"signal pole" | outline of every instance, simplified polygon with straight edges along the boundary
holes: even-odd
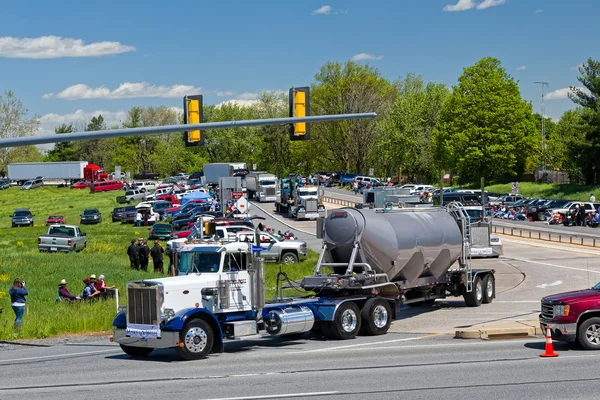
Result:
[[[545,87],[549,87],[549,82],[543,81],[536,81],[535,84],[541,85],[542,90],[541,105],[542,123],[541,127],[542,137],[542,172],[545,173],[546,167],[544,151],[545,153],[545,107],[544,103],[545,91]]]

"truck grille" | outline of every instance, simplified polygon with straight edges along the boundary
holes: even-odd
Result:
[[[139,324],[156,325],[160,321],[158,301],[158,290],[157,286],[141,287],[133,287],[129,286],[127,294],[127,306],[128,322],[134,324]]]
[[[318,209],[318,203],[316,199],[307,199],[309,200],[305,200],[305,206],[306,212],[316,212]]]
[[[541,314],[543,318],[548,319],[552,319],[554,316],[554,309],[553,305],[547,304],[542,302],[541,305]]]
[[[271,196],[276,195],[276,188],[266,188],[265,193],[266,191],[266,195]]]
[[[487,226],[479,227],[471,225],[471,240],[472,244],[478,246],[489,246],[490,234],[489,230]]]

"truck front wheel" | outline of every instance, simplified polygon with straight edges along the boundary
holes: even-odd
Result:
[[[580,324],[578,328],[577,337],[579,344],[583,347],[590,350],[600,350],[600,318],[595,317],[586,320]]]
[[[362,323],[362,333],[369,335],[382,335],[388,332],[391,322],[391,308],[388,302],[384,300],[376,298],[370,298],[365,304],[361,311]]]
[[[123,351],[128,355],[135,358],[139,358],[148,356],[153,350],[153,348],[141,347],[136,347],[123,345],[121,344],[120,346]]]
[[[353,339],[357,335],[361,328],[361,315],[358,306],[352,302],[346,302],[339,306],[334,319],[329,325],[329,329],[333,337],[343,340]]]
[[[483,297],[483,286],[481,278],[477,275],[473,281],[472,290],[471,292],[464,292],[463,296],[465,303],[468,307],[476,307],[481,305]]]
[[[211,352],[214,341],[214,337],[212,329],[206,321],[200,319],[196,319],[189,322],[180,333],[180,342],[183,344],[176,348],[177,354],[182,358],[188,360],[195,360],[204,358]]]

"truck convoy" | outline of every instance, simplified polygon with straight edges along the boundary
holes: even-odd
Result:
[[[84,180],[92,181],[106,179],[108,176],[100,166],[90,164],[86,161],[69,161],[63,162],[16,163],[8,164],[8,178],[16,182],[20,185],[29,180],[32,180],[38,177],[43,177],[46,181],[57,180],[61,180],[73,182]]]
[[[325,217],[325,207],[320,199],[318,187],[302,185],[295,179],[285,178],[280,180],[280,194],[276,203],[276,209],[278,213],[285,214],[290,218],[303,219],[316,219]]]
[[[313,330],[321,330],[325,336],[340,339],[351,339],[361,332],[368,335],[381,335],[387,332],[393,319],[398,316],[398,307],[403,304],[424,302],[448,296],[463,296],[468,307],[492,302],[495,295],[494,271],[490,270],[472,270],[469,256],[469,217],[459,204],[453,203],[446,208],[386,210],[344,208],[336,210],[318,224],[317,234],[323,239],[322,249],[313,274],[297,282],[288,281],[286,286],[295,290],[305,290],[306,296],[282,297],[283,287],[277,287],[278,297],[270,303],[265,303],[265,284],[262,258],[252,253],[258,249],[247,242],[222,243],[214,240],[192,241],[182,247],[179,269],[189,273],[183,276],[129,282],[127,286],[127,306],[121,306],[113,322],[113,341],[119,343],[124,352],[135,357],[147,356],[156,348],[174,348],[179,356],[185,359],[200,359],[212,352],[223,352],[224,340],[250,336],[263,332],[276,336],[296,335]],[[458,260],[458,268],[450,269]]]
[[[246,183],[246,190],[248,199],[255,199],[260,202],[275,202],[277,199],[277,178],[275,175],[262,171],[260,172],[251,172],[247,174],[245,179]]]

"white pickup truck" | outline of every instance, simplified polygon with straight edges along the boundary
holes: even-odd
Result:
[[[49,226],[47,233],[38,237],[38,250],[41,252],[78,252],[86,248],[87,244],[86,238],[86,234],[81,232],[79,227],[74,225],[59,225],[58,224]]]

